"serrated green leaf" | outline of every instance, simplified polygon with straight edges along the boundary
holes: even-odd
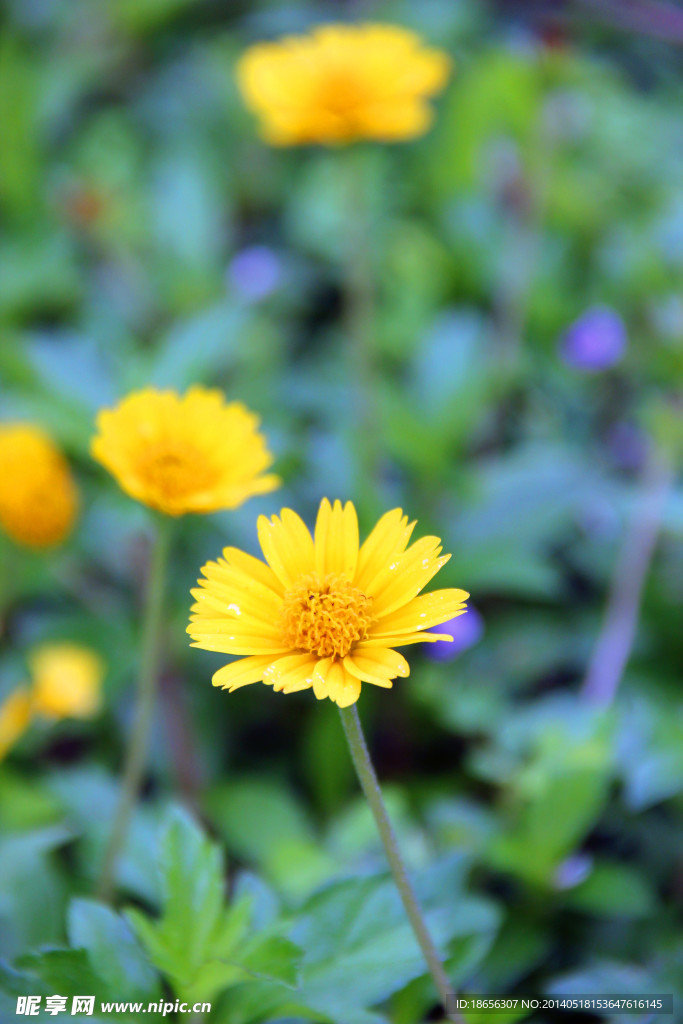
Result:
[[[126,922],[108,907],[91,900],[77,899],[70,904],[67,923],[69,940],[72,947],[85,950],[92,968],[105,984],[112,997],[120,1001],[142,999],[149,1001],[155,999],[159,991],[159,980],[157,975]]]
[[[253,936],[251,899],[246,896],[229,905],[226,901],[222,854],[217,844],[207,838],[186,813],[175,810],[163,839],[160,861],[162,903],[160,916],[155,921],[138,909],[130,908],[126,916],[154,964],[165,976],[178,996],[188,1001],[211,1000],[220,992],[251,977],[261,977],[289,986],[296,984],[300,952],[297,946],[271,930]]]

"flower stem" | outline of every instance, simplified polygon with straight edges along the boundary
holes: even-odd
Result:
[[[449,1019],[458,1023],[462,1020],[455,1010],[455,993],[446,974],[438,952],[429,933],[419,904],[400,852],[396,836],[390,821],[364,736],[356,705],[339,709],[354,766],[362,789],[374,817],[394,880],[413,930]]]
[[[363,152],[352,146],[344,156],[344,199],[343,206],[345,217],[344,260],[345,320],[350,368],[355,394],[355,443],[358,471],[357,494],[375,493],[379,466],[379,427],[376,403],[376,368],[374,348],[374,323],[375,315],[374,272],[364,176]]]
[[[170,521],[161,518],[157,523],[146,591],[142,636],[139,682],[135,716],[125,757],[120,795],[108,843],[105,852],[97,892],[100,899],[107,901],[111,899],[118,861],[126,841],[132,813],[139,793],[146,764],[148,740],[155,704],[158,679],[161,644],[161,630],[166,571],[170,538]]]
[[[13,605],[17,596],[21,594],[21,590],[23,579],[23,564],[18,556],[20,552],[7,537],[0,533],[0,641],[6,642],[8,638],[9,621]]]
[[[615,698],[635,641],[643,589],[658,539],[664,507],[672,487],[673,471],[661,454],[655,450],[648,458],[643,471],[639,499],[620,551],[612,580],[602,627],[588,669],[581,693],[582,699],[599,707],[608,707]]]

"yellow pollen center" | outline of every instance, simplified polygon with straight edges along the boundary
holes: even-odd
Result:
[[[185,443],[177,442],[164,444],[150,445],[144,452],[142,463],[142,474],[148,485],[156,488],[158,492],[171,499],[180,498],[189,493],[199,491],[213,482],[213,471],[207,464],[206,454],[195,450],[194,446]]]
[[[331,574],[322,576],[314,572],[300,578],[285,595],[281,613],[281,625],[284,643],[289,647],[324,657],[345,657],[354,643],[366,638],[372,621],[371,610],[372,600],[342,576]]]
[[[367,100],[366,92],[357,76],[345,69],[328,69],[319,85],[319,101],[322,107],[338,118],[348,116]]]

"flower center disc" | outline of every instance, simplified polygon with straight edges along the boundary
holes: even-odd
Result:
[[[200,490],[209,484],[211,475],[205,465],[206,460],[190,446],[179,443],[174,445],[160,444],[150,447],[143,456],[145,479],[169,498],[179,498],[193,491]]]
[[[344,69],[337,70],[328,69],[319,88],[319,100],[322,106],[332,114],[339,117],[343,117],[350,114],[366,99],[366,95],[356,76]]]
[[[372,600],[342,577],[334,574],[322,576],[315,572],[300,578],[292,589],[285,594],[281,614],[283,641],[289,647],[316,654],[320,657],[345,657],[354,643],[366,638],[372,619],[370,612]]]

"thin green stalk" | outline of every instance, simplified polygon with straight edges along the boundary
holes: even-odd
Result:
[[[671,491],[674,476],[672,468],[662,454],[655,449],[644,466],[639,498],[620,550],[611,583],[602,627],[592,655],[581,693],[583,700],[599,707],[608,707],[615,699],[636,639],[642,594],[660,533],[664,508]]]
[[[456,996],[445,971],[438,952],[429,933],[419,904],[400,852],[396,836],[390,821],[362,729],[356,705],[340,709],[340,714],[353,762],[361,787],[373,814],[394,880],[413,930],[449,1019],[462,1024],[462,1020],[455,1008]]]
[[[6,621],[11,600],[10,589],[10,582],[11,576],[9,550],[9,541],[0,533],[0,638],[4,637],[6,626]]]
[[[374,339],[375,303],[374,270],[364,175],[363,152],[352,146],[343,156],[345,233],[344,260],[345,316],[349,359],[355,399],[355,445],[359,476],[357,494],[375,493],[379,466],[379,419],[376,406],[377,382]]]
[[[162,614],[170,536],[170,520],[160,519],[156,524],[156,531],[146,592],[142,635],[140,669],[136,710],[133,726],[126,751],[120,795],[108,844],[106,848],[97,891],[99,898],[106,901],[111,899],[118,861],[126,841],[132,813],[139,794],[147,759],[148,740],[155,706],[160,661]]]
[[[5,535],[0,534],[0,640],[6,639],[7,624],[11,609],[16,597],[21,591],[23,564],[18,556],[19,552],[17,548]]]

